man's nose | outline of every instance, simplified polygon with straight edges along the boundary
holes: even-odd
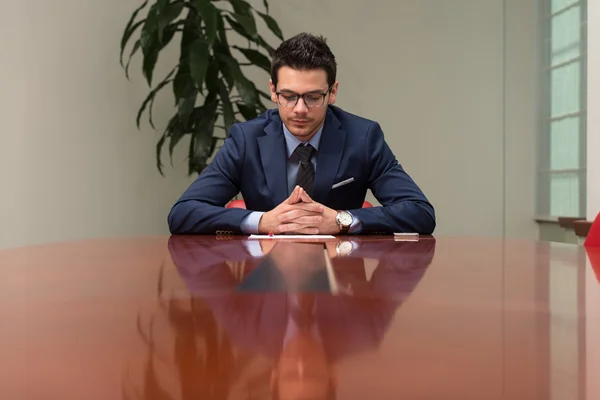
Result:
[[[302,97],[300,97],[295,105],[293,111],[299,113],[304,113],[308,111],[308,109],[306,106]]]

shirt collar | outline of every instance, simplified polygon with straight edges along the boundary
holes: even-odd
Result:
[[[293,135],[289,131],[286,126],[282,122],[288,157],[288,158],[292,155],[294,151],[299,145],[305,143]],[[323,125],[321,127],[315,134],[307,143],[311,145],[318,151],[320,140],[322,135]]]

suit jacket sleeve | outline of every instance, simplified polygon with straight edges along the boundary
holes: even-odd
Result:
[[[383,207],[378,207],[350,210],[362,223],[362,233],[381,233],[408,232],[424,234],[432,234],[436,225],[434,208],[427,199],[422,191],[397,161],[394,155],[384,139],[384,135],[378,123],[373,123],[367,133],[365,146],[368,169],[369,188]]]
[[[168,218],[169,229],[172,234],[214,234],[218,230],[232,231],[237,234],[241,233],[241,221],[252,211],[243,209],[227,209],[223,206],[236,195],[239,191],[243,161],[245,153],[245,139],[240,126],[234,125],[220,150],[216,154],[213,160],[183,194],[171,209]]]

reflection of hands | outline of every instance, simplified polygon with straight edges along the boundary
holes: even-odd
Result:
[[[336,241],[334,242],[326,242],[325,245],[328,257],[331,259],[332,259],[338,256],[338,253],[336,247],[339,242],[340,241]]]
[[[276,243],[276,240],[272,240],[270,239],[268,240],[259,240],[259,242],[263,255],[268,255],[272,250]]]

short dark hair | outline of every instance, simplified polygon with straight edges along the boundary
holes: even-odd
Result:
[[[326,39],[322,36],[316,36],[309,33],[301,33],[283,41],[273,54],[271,66],[271,81],[276,88],[278,81],[278,72],[281,67],[286,66],[298,70],[304,70],[323,69],[326,73],[329,86],[333,85],[336,80],[337,65],[334,55],[327,44]]]

